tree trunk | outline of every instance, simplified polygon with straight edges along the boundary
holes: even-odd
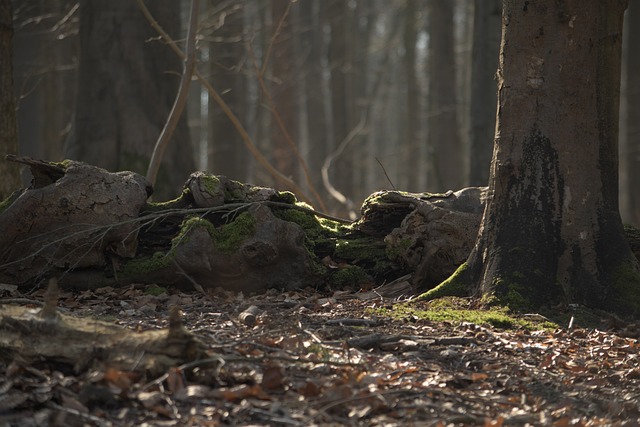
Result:
[[[295,106],[296,100],[296,82],[297,78],[296,61],[294,62],[293,37],[298,37],[292,33],[292,29],[290,12],[291,4],[289,0],[272,0],[271,4],[272,24],[270,41],[271,45],[271,57],[272,77],[269,89],[275,108],[272,112],[271,135],[273,162],[276,169],[285,175],[297,178],[299,163],[292,144],[296,144],[293,139],[297,132],[297,119]]]
[[[429,109],[428,113],[429,129],[429,143],[434,148],[431,156],[430,169],[431,175],[428,181],[428,188],[434,191],[442,191],[460,188],[462,184],[462,158],[456,111],[456,89],[454,55],[454,34],[453,11],[454,3],[449,0],[429,0]]]
[[[419,121],[418,117],[420,108],[418,100],[420,94],[416,71],[417,27],[417,13],[416,0],[407,0],[405,12],[404,33],[405,65],[406,91],[406,116],[404,125],[406,137],[404,143],[406,147],[402,151],[403,161],[406,167],[408,174],[408,182],[406,188],[410,191],[420,191],[417,187],[419,166],[420,162],[419,149]]]
[[[321,13],[322,9],[321,0],[310,0],[299,3],[300,26],[302,30],[299,37],[301,50],[305,59],[301,78],[302,92],[304,96],[305,106],[301,108],[306,112],[308,119],[306,133],[308,140],[308,150],[301,152],[306,153],[314,187],[324,195],[322,191],[321,169],[328,152],[326,118],[326,112],[324,106],[323,90],[328,84],[323,74],[326,65],[324,60],[327,48],[326,37],[322,30],[326,22],[326,14]]]
[[[500,0],[474,0],[473,30],[473,43],[471,56],[470,113],[470,133],[469,186],[484,186],[488,183],[495,128],[496,87],[494,77],[497,69],[500,44],[500,28],[501,6]]]
[[[155,143],[163,127],[175,99],[182,69],[181,60],[162,43],[148,41],[159,36],[134,3],[129,0],[102,2],[83,0],[80,4],[80,56],[77,100],[73,135],[68,143],[67,157],[81,160],[112,170],[130,170],[145,173]],[[186,119],[183,113],[162,163],[158,178],[158,199],[174,197],[194,167]],[[163,28],[175,38],[179,39],[180,3],[169,0],[149,2],[150,11]]]
[[[0,57],[4,58],[0,66],[0,152],[4,157],[4,154],[18,154],[18,143],[15,96],[13,81],[12,56],[12,41],[13,33],[11,0],[0,0]],[[19,168],[0,159],[0,201],[6,198],[14,191],[22,187],[22,183],[20,177]]]
[[[470,279],[479,295],[493,295],[510,303],[538,306],[562,301],[632,313],[640,310],[640,277],[638,263],[625,239],[618,209],[618,112],[622,23],[626,1],[570,0],[561,3],[549,0],[524,3],[517,0],[505,0],[503,7],[503,31],[498,78],[498,121],[487,205],[475,248],[457,276],[461,280]]]
[[[631,1],[627,10],[628,20],[628,54],[626,59],[627,74],[627,88],[626,97],[627,101],[626,154],[623,160],[626,164],[627,179],[626,192],[628,207],[628,220],[636,226],[640,226],[640,193],[637,187],[640,182],[640,104],[638,100],[640,96],[640,54],[637,47],[640,42],[640,4],[636,1]]]
[[[245,55],[245,51],[243,35],[243,6],[235,0],[219,13],[225,15],[218,18],[225,24],[212,34],[213,41],[210,43],[209,64],[212,76],[211,81],[227,104],[237,116],[242,117],[242,107],[244,96],[244,76],[241,70],[242,59]],[[209,102],[209,118],[208,153],[208,168],[213,173],[227,176],[232,179],[241,180],[246,180],[244,162],[246,157],[243,143],[237,131],[227,116],[210,97]]]

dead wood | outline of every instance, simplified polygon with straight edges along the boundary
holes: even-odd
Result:
[[[137,332],[105,322],[87,318],[78,318],[58,313],[56,307],[58,296],[58,287],[56,279],[51,279],[44,295],[45,303],[43,308],[35,309],[12,305],[0,305],[0,356],[6,364],[15,360],[24,365],[45,361],[64,364],[72,367],[75,372],[82,372],[90,368],[101,369],[112,368],[127,371],[136,371],[156,376],[165,372],[168,368],[198,359],[206,356],[205,347],[183,327],[179,310],[175,306],[171,311],[168,329],[151,331]]]
[[[152,190],[145,178],[132,172],[113,173],[79,162],[53,163],[25,158],[9,157],[14,161],[29,165],[34,177],[32,187],[12,195],[0,207],[0,281],[24,287],[38,285],[51,276],[59,278],[60,285],[84,288],[135,283],[154,283],[205,289],[217,286],[236,291],[257,292],[270,288],[293,289],[330,282],[347,267],[359,266],[365,274],[334,283],[358,285],[358,279],[383,284],[369,293],[362,294],[362,298],[404,298],[435,286],[454,272],[466,259],[475,241],[483,211],[486,188],[473,187],[443,194],[384,191],[372,194],[363,204],[361,218],[350,227],[321,228],[318,218],[337,219],[297,204],[293,194],[255,186],[200,172],[193,173],[186,182],[181,196],[172,201],[152,204],[146,201]],[[640,232],[627,226],[626,233],[636,257],[640,251]],[[303,216],[287,214],[292,209]]]

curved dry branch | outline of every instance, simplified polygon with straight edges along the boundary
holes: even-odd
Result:
[[[186,43],[186,56],[184,68],[176,98],[171,110],[168,118],[155,145],[149,165],[146,178],[153,187],[156,180],[158,171],[165,151],[181,116],[187,101],[190,84],[195,66],[195,39],[197,28],[197,20],[199,5],[199,0],[192,0],[191,5],[190,18]]]
[[[367,120],[367,116],[364,111],[359,122],[341,142],[337,149],[326,158],[321,170],[323,183],[326,189],[332,197],[345,206],[348,210],[351,216],[355,218],[355,212],[353,211],[354,203],[333,186],[329,177],[329,170],[334,159],[338,158],[352,141],[365,127]]]
[[[302,201],[312,204],[311,200],[299,186],[292,180],[285,176],[273,167],[269,162],[260,152],[253,142],[245,129],[238,119],[218,93],[199,71],[194,67],[194,74],[199,81],[230,120],[240,135],[245,145],[252,155],[265,169],[275,179],[291,189]],[[178,56],[184,60],[186,54],[179,48],[177,44],[153,17],[148,9],[144,4],[143,0],[136,0],[142,12],[155,30],[159,33],[161,37]]]

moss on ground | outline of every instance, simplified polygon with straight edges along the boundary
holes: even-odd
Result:
[[[489,325],[497,328],[510,329],[538,330],[543,329],[552,330],[558,328],[558,324],[548,320],[542,316],[536,316],[526,317],[514,314],[506,307],[493,306],[489,308],[475,309],[471,308],[471,300],[467,298],[451,297],[443,297],[427,302],[412,302],[395,304],[392,309],[384,308],[372,310],[375,314],[400,319],[427,320],[435,322],[467,322],[480,325]]]

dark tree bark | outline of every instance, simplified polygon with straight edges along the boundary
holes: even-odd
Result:
[[[242,117],[243,113],[244,87],[244,77],[241,67],[245,51],[243,35],[243,5],[237,1],[233,1],[219,13],[225,16],[214,17],[214,22],[223,22],[225,23],[212,34],[213,39],[209,54],[209,62],[211,69],[211,81],[225,101],[236,115]],[[245,166],[246,156],[243,143],[239,134],[227,116],[211,98],[209,102],[208,169],[213,173],[227,176],[232,179],[245,180],[247,172]]]
[[[488,183],[495,128],[495,111],[497,90],[494,79],[495,73],[497,69],[500,44],[500,36],[501,0],[475,0],[474,4],[472,53],[471,54],[470,115],[469,186],[482,186]]]
[[[626,95],[627,102],[626,153],[625,157],[627,178],[626,193],[628,205],[628,220],[636,226],[640,226],[640,193],[637,187],[640,182],[640,105],[638,101],[640,97],[640,54],[637,47],[640,42],[640,4],[636,1],[630,1],[627,12],[628,18],[628,51],[626,61],[627,90]]]
[[[456,109],[456,88],[454,46],[453,2],[449,0],[429,0],[429,93],[428,123],[429,139],[432,149],[429,171],[428,188],[434,191],[454,190],[461,187],[464,174],[461,169],[462,165],[462,155]]]
[[[18,154],[18,141],[15,97],[13,81],[12,56],[12,44],[13,32],[11,0],[0,0],[0,58],[4,58],[0,64],[0,155],[11,154]],[[22,186],[19,170],[16,166],[0,160],[0,202]]]
[[[133,1],[125,0],[99,2],[82,0],[80,4],[80,54],[77,101],[73,134],[69,142],[66,156],[113,170],[130,170],[142,173],[146,171],[153,148],[174,102],[182,70],[181,60],[163,43],[148,41],[157,38],[157,34]],[[195,166],[185,116],[183,115],[175,131],[159,172],[157,183],[159,199],[175,196]],[[179,29],[180,3],[169,0],[149,2],[148,8],[162,27],[176,39],[180,38]]]
[[[513,304],[521,303],[530,306],[548,305],[560,301],[638,314],[640,307],[640,276],[638,264],[624,236],[618,209],[618,112],[622,23],[626,1],[570,0],[559,2],[546,0],[524,3],[517,0],[505,0],[503,6],[503,31],[498,78],[498,122],[487,204],[476,245],[468,260],[448,283],[471,282],[478,294],[495,296]]]

